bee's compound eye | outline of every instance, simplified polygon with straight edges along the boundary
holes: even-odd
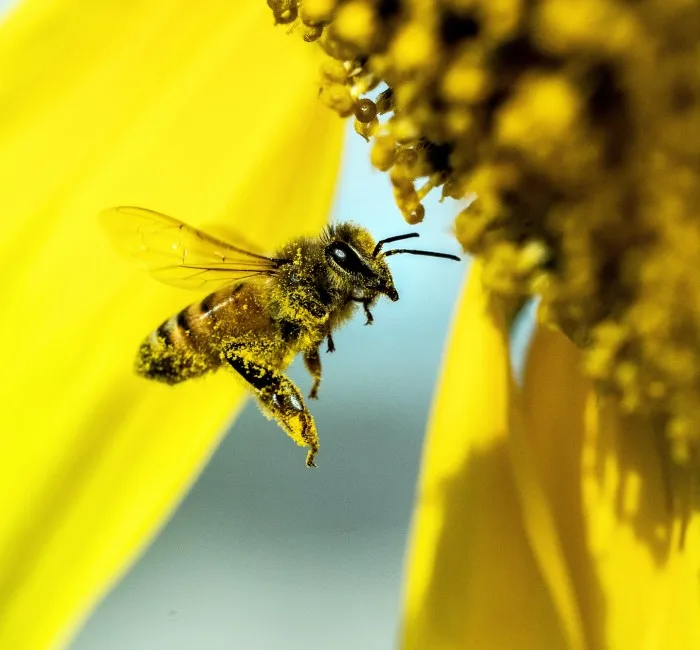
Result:
[[[373,276],[372,272],[366,266],[351,247],[343,242],[336,242],[331,244],[326,248],[326,252],[329,257],[344,270],[348,272],[368,276]]]
[[[348,254],[346,250],[342,246],[338,244],[334,244],[329,247],[329,254],[343,267],[348,259]]]

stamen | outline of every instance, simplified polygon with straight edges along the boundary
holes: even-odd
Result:
[[[459,208],[454,234],[464,249],[482,260],[487,289],[517,300],[540,296],[539,318],[563,332],[584,352],[586,373],[604,393],[614,396],[626,411],[655,420],[677,462],[700,467],[700,373],[696,362],[700,345],[700,226],[697,207],[700,202],[700,139],[695,136],[700,118],[697,45],[700,40],[700,3],[676,0],[641,3],[621,0],[580,0],[581,11],[574,16],[565,0],[506,1],[480,0],[267,0],[278,22],[305,25],[323,32],[318,42],[330,59],[322,66],[320,98],[342,116],[354,116],[358,133],[371,141],[371,164],[389,175],[396,204],[407,222],[415,225],[425,217],[423,199],[435,187],[441,187],[442,198],[479,198]],[[384,84],[378,96],[365,96],[379,84]]]

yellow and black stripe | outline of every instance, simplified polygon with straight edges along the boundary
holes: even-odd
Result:
[[[137,373],[147,378],[170,384],[176,384],[191,378],[200,376],[220,365],[218,355],[212,353],[208,333],[211,327],[213,313],[222,298],[227,299],[231,296],[230,291],[212,293],[199,302],[191,304],[162,323],[140,346],[136,364]]]

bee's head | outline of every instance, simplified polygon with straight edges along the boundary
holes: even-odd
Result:
[[[419,236],[417,233],[392,237],[376,242],[367,230],[355,224],[349,223],[341,223],[330,227],[326,234],[325,255],[333,275],[333,284],[351,293],[358,292],[373,294],[381,293],[396,302],[399,298],[386,258],[392,254],[407,253],[459,260],[457,256],[440,253],[403,249],[395,249],[385,252],[381,249],[386,243]]]
[[[371,297],[366,294],[383,293],[393,301],[398,300],[398,293],[395,289],[390,269],[383,257],[373,255],[376,244],[370,233],[365,229],[353,223],[341,223],[330,227],[326,232],[325,257],[330,268],[332,281],[335,287],[359,297]]]

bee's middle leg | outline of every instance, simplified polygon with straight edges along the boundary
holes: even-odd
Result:
[[[313,380],[313,384],[309,396],[311,399],[318,399],[318,392],[321,381],[322,368],[318,347],[314,351],[307,351],[304,355],[304,363]]]
[[[314,458],[319,450],[319,441],[313,417],[305,405],[302,394],[290,379],[276,369],[250,359],[250,352],[243,343],[227,348],[224,352],[224,357],[234,370],[240,374],[250,385],[264,413],[276,420],[285,431],[298,445],[310,447],[305,464],[310,467],[315,467]]]

